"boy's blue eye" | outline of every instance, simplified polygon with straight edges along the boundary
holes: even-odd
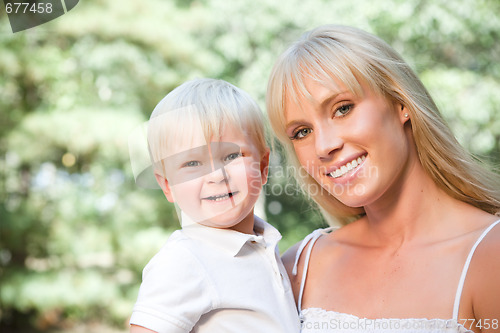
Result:
[[[228,155],[224,158],[224,161],[231,161],[236,159],[241,156],[243,155],[239,152],[236,153],[232,153]]]
[[[189,161],[185,163],[181,166],[184,167],[191,167],[200,166],[201,164],[201,162],[197,161]]]

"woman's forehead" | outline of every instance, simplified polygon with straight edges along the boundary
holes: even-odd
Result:
[[[356,82],[358,84],[355,87],[349,86],[342,81],[335,78],[318,78],[310,76],[308,77],[304,77],[300,85],[296,84],[293,90],[289,89],[285,90],[284,102],[285,108],[295,105],[320,104],[324,103],[330,99],[334,98],[338,95],[345,95],[349,94],[355,96],[364,95],[365,89],[367,89],[367,85],[362,83]]]

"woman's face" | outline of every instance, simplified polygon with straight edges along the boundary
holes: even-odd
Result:
[[[356,96],[344,85],[326,86],[307,78],[305,85],[312,98],[300,97],[298,103],[287,100],[285,111],[286,133],[292,142],[299,162],[316,181],[327,191],[347,206],[356,207],[365,206],[375,202],[394,189],[408,164],[409,152],[408,138],[404,129],[404,124],[408,119],[403,115],[406,111],[402,106],[374,93],[366,84],[362,84],[363,96]]]

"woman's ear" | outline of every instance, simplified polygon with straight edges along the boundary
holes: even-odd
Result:
[[[166,197],[168,201],[172,203],[176,201],[175,200],[172,192],[169,185],[168,180],[164,177],[156,173],[155,172],[155,177],[158,183]]]
[[[410,115],[407,108],[402,104],[400,104],[400,113],[399,111],[401,121],[403,124],[410,120]]]
[[[266,184],[268,179],[269,166],[270,150],[268,147],[265,151],[261,158],[260,165],[260,169],[261,175],[262,185]]]

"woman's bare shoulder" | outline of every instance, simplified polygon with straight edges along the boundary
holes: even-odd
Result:
[[[500,220],[500,216],[495,222],[489,224],[488,228],[491,228],[478,245],[473,255],[471,263],[471,268],[475,268],[479,269],[485,273],[491,272],[491,269],[494,269],[496,265],[500,270],[500,222],[493,226],[494,223]],[[500,279],[500,275],[496,276],[497,280]],[[490,267],[490,269],[486,269],[486,267]],[[499,288],[500,290],[500,283]]]
[[[293,268],[295,264],[297,253],[303,241],[297,243],[288,249],[282,256],[282,260],[285,268],[289,277],[295,300],[297,304],[298,295],[300,288],[301,279],[303,264],[303,260],[299,260],[297,269],[296,274],[293,274]]]
[[[303,240],[297,243],[288,249],[282,256],[282,260],[285,268],[287,272],[296,298],[297,298],[301,283],[303,271],[304,271],[305,259],[306,255],[304,253],[308,249],[314,235],[315,234],[311,234]],[[315,242],[314,249],[316,249],[318,243],[322,243],[326,237],[318,237],[317,242]],[[319,232],[322,230],[320,229],[314,232]]]
[[[292,275],[293,266],[295,265],[296,256],[302,241],[301,241],[292,246],[287,250],[285,252],[281,257],[286,270],[289,276]]]
[[[309,235],[303,240],[290,247],[282,256],[282,260],[285,267],[290,276],[297,261],[298,266],[297,272],[301,272],[300,268],[304,260],[305,255],[304,257],[303,253],[306,252],[310,243],[313,238],[318,238],[314,245],[315,249],[317,246],[316,244],[323,243],[327,237],[314,237],[316,232],[320,232],[322,236],[331,233],[332,228],[327,228],[323,229],[318,229]],[[298,253],[299,250],[302,253]]]
[[[500,320],[500,284],[497,282],[500,281],[500,222],[492,228],[477,247],[473,255],[467,275],[468,285],[470,286],[473,311],[477,320],[481,319],[485,322],[495,319]]]

